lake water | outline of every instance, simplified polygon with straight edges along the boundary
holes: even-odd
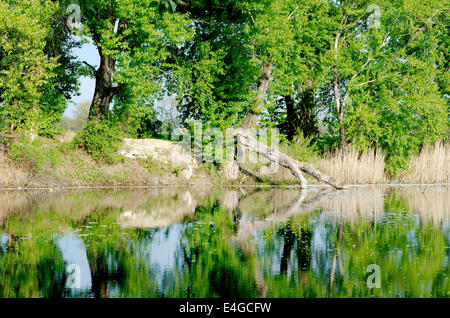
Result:
[[[85,190],[50,192],[0,191],[0,297],[450,297],[450,291],[450,186],[430,186],[386,187],[356,187],[342,192],[319,186],[303,192],[293,188],[144,189],[138,190]]]

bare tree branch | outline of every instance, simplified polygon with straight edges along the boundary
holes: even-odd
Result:
[[[93,72],[95,74],[97,72],[96,68],[87,62],[85,61],[83,61],[83,65],[84,64],[90,68]]]

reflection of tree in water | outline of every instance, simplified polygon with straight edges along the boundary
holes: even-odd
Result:
[[[422,222],[408,212],[407,201],[398,197],[397,192],[390,192],[384,200],[384,218],[345,218],[345,206],[341,210],[329,212],[325,211],[319,206],[310,213],[305,214],[300,211],[285,221],[279,221],[276,225],[269,227],[260,226],[265,222],[253,222],[261,228],[254,240],[258,257],[261,261],[264,279],[268,297],[366,297],[370,296],[393,297],[424,297],[449,295],[450,290],[448,280],[449,268],[446,260],[446,248],[445,231]],[[369,264],[378,264],[382,269],[383,289],[369,289],[366,285],[367,274],[366,270]],[[305,209],[304,204],[299,210]]]
[[[95,209],[80,218],[76,215],[69,219],[62,214],[52,211],[41,211],[37,208],[32,215],[11,215],[6,226],[9,232],[11,237],[17,238],[8,242],[8,251],[1,256],[0,263],[2,274],[0,279],[5,280],[1,285],[0,293],[9,297],[63,297],[72,295],[72,290],[65,288],[67,276],[65,263],[53,237],[54,229],[59,228],[70,228],[77,231],[84,242],[90,270],[92,285],[91,292],[94,297],[111,297],[111,285],[118,291],[123,292],[123,296],[127,297],[152,295],[154,286],[146,275],[145,263],[135,257],[134,253],[129,247],[129,240],[139,240],[142,235],[142,229],[123,230],[116,222],[116,218],[121,211],[116,209]],[[146,279],[145,283],[139,284],[139,279]],[[28,239],[16,239],[20,236]],[[89,296],[89,294],[77,294],[80,295]]]
[[[52,242],[41,238],[33,240],[17,240],[13,245],[9,245],[6,251],[0,255],[0,298],[21,297],[59,297],[64,294],[64,284],[60,284],[66,280],[65,263],[61,259],[60,252]]]
[[[26,211],[16,214],[6,212],[2,230],[9,234],[7,257],[0,255],[0,265],[5,269],[4,263],[9,260],[11,270],[3,277],[12,278],[17,272],[17,284],[26,279],[37,284],[42,282],[49,291],[41,293],[42,295],[112,297],[153,297],[161,295],[154,280],[148,263],[137,249],[139,241],[148,240],[152,230],[124,226],[116,221],[129,222],[121,217],[124,208],[133,217],[142,215],[141,211],[149,211],[151,218],[143,218],[146,224],[150,222],[158,223],[183,221],[197,202],[190,200],[190,193],[168,191],[150,192],[146,191],[124,192],[74,192],[64,196],[55,196],[53,200],[45,200]],[[71,290],[64,288],[66,279],[65,264],[52,236],[59,231],[75,231],[84,244],[91,277],[91,294],[81,293],[73,294]],[[43,259],[41,266],[35,266],[37,262],[32,264],[36,270],[36,275],[23,270],[23,276],[13,267],[31,259]],[[22,284],[24,291],[38,297],[40,289],[38,285]],[[59,277],[50,260],[60,263],[61,273]],[[59,252],[48,258],[44,252],[47,248]],[[23,242],[29,242],[34,249],[28,248]],[[19,237],[28,236],[28,240],[19,240]],[[169,213],[175,209],[181,213]],[[10,284],[14,284],[14,279],[9,279]],[[15,249],[17,254],[9,253]],[[14,297],[14,291],[8,295]],[[133,220],[139,223],[139,218]]]
[[[312,231],[301,228],[300,231],[300,236],[298,239],[298,245],[297,256],[299,267],[300,270],[304,271],[308,269],[310,265],[310,248],[311,232]]]
[[[196,209],[196,222],[191,223],[184,232],[181,248],[185,266],[175,277],[178,290],[173,291],[177,297],[230,297],[238,295],[242,297],[256,297],[255,284],[253,279],[252,260],[247,259],[236,243],[229,239],[236,231],[236,223],[239,214],[236,210],[230,211],[220,205],[217,200]]]
[[[310,244],[311,238],[311,232],[300,227],[300,232],[297,234],[291,227],[291,223],[288,222],[277,229],[277,235],[282,236],[283,245],[282,254],[280,264],[280,273],[286,275],[288,270],[288,266],[291,260],[291,255],[297,258],[298,270],[304,271],[308,269],[311,265],[311,256],[310,258],[311,248]]]
[[[87,256],[91,273],[92,284],[91,291],[94,297],[98,298],[121,297],[158,297],[156,283],[152,281],[151,272],[147,263],[134,249],[134,248],[139,241],[147,238],[148,232],[138,228],[130,229],[123,229],[116,221],[121,211],[106,209],[94,211],[80,223],[76,227],[82,229],[81,234],[86,247]]]
[[[235,199],[237,192],[233,191],[225,194],[220,200],[212,202],[208,205],[202,205],[196,212],[196,222],[187,227],[184,235],[183,254],[186,266],[181,270],[177,277],[178,284],[189,286],[181,290],[186,290],[187,294],[176,296],[206,297],[211,296],[236,296],[245,297],[266,296],[267,292],[261,267],[261,262],[251,240],[251,235],[254,230],[259,229],[256,223],[243,221],[242,218],[245,213],[240,206],[241,200],[251,197],[253,193],[246,193],[238,199]],[[307,253],[309,249],[308,232],[304,232],[302,239],[297,243],[297,235],[288,227],[279,230],[284,239],[284,244],[280,267],[285,274],[293,248],[302,249],[301,253],[296,253],[304,266],[310,262]],[[272,226],[284,218],[294,215],[305,197],[305,192],[300,192],[292,201],[266,214],[272,218],[270,222],[261,222],[263,226],[268,227]],[[313,202],[318,203],[317,197]]]
[[[236,192],[194,200],[196,207],[192,212],[170,214],[161,210],[165,199],[151,197],[142,204],[134,204],[134,210],[122,208],[116,204],[95,206],[92,200],[89,210],[78,214],[38,207],[33,212],[9,216],[1,230],[13,238],[3,245],[0,255],[0,294],[7,297],[22,296],[43,297],[76,296],[65,288],[66,266],[52,236],[56,228],[76,231],[84,243],[91,273],[91,295],[95,297],[287,297],[334,297],[403,296],[410,297],[449,296],[448,265],[449,228],[445,224],[429,223],[411,213],[407,200],[392,190],[384,197],[380,196],[383,213],[379,211],[381,203],[374,199],[373,208],[358,209],[369,214],[376,209],[376,217],[354,217],[355,211],[348,213],[344,204],[346,193],[335,196],[335,192],[290,192],[282,205],[276,193],[262,191],[243,193]],[[168,240],[169,229],[175,229],[180,238],[174,247],[174,266],[161,272],[149,259],[153,242],[158,233]],[[369,264],[378,264],[382,270],[382,289],[368,289],[365,282],[367,276],[366,269]],[[142,221],[148,227],[149,222],[162,223],[156,217],[154,205],[162,212],[166,227],[153,229],[129,227]],[[172,209],[187,206],[183,197],[190,197],[184,192],[180,195],[167,195],[168,207]],[[144,209],[146,213],[127,213],[135,219],[123,219],[124,211],[140,211]],[[360,206],[358,197],[352,193],[351,208]],[[23,263],[33,264],[33,271],[19,264]],[[276,203],[260,200],[265,197],[274,199]],[[169,220],[181,226],[170,225]],[[253,207],[261,211],[249,211]]]
[[[287,224],[287,225],[281,228],[277,234],[282,236],[284,244],[282,254],[280,265],[280,272],[284,274],[288,273],[287,272],[288,267],[288,263],[290,259],[291,253],[294,246],[294,240],[296,240],[296,236],[292,231],[289,224]]]

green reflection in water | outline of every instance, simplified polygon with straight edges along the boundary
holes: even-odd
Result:
[[[304,191],[275,189],[227,191],[223,189],[188,191],[184,190],[132,191],[82,191],[47,195],[43,194],[0,193],[0,224],[0,297],[449,297],[450,217],[447,205],[450,195],[449,187],[392,189],[374,188],[346,191],[314,190]],[[85,259],[86,266],[82,267],[83,287],[69,285],[68,260],[76,254],[81,265]],[[380,288],[369,288],[367,282],[371,273],[366,270],[371,263],[380,267]],[[76,248],[73,242],[65,249],[61,249],[61,239],[67,239],[70,232],[80,247]]]
[[[406,200],[398,198],[397,194],[390,194],[385,201],[385,214],[379,222],[371,222],[361,219],[351,224],[332,220],[321,211],[299,219],[294,218],[288,222],[267,230],[260,241],[260,258],[269,261],[264,263],[264,274],[269,297],[448,297],[450,290],[448,275],[449,243],[443,230],[430,224],[421,224],[415,215],[408,214]],[[368,288],[366,283],[370,273],[366,271],[370,264],[377,264],[381,270],[381,288]],[[273,266],[277,261],[279,266]]]

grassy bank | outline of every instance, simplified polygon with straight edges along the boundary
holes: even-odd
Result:
[[[4,142],[0,154],[0,187],[62,187],[93,186],[147,186],[180,185],[255,184],[259,183],[272,184],[278,183],[293,184],[298,183],[289,170],[280,167],[275,174],[255,177],[250,173],[242,173],[238,180],[230,181],[225,179],[218,168],[212,165],[204,165],[197,169],[188,181],[180,175],[180,168],[154,159],[131,159],[118,156],[115,161],[107,163],[95,160],[84,151],[73,146],[71,140],[73,136],[67,134],[54,139],[39,137],[33,139],[18,137],[12,142]],[[312,156],[306,159],[319,169],[345,184],[414,183],[450,183],[450,146],[442,143],[438,143],[433,146],[424,147],[420,153],[409,161],[409,169],[401,172],[397,178],[391,178],[385,175],[385,157],[381,151],[369,151],[363,154],[351,146],[345,151],[326,154],[322,157]],[[248,170],[256,172],[255,166],[247,166]],[[319,183],[315,180],[307,177],[310,183]],[[299,160],[305,160],[304,155],[297,155]],[[295,152],[289,154],[296,158]]]
[[[89,186],[155,186],[168,185],[209,184],[220,182],[218,175],[209,174],[201,169],[189,180],[179,177],[179,168],[156,161],[118,157],[114,162],[104,162],[95,160],[84,151],[73,146],[69,138],[60,138],[52,139],[37,137],[32,141],[26,138],[22,137],[0,149],[0,187],[66,187]]]

